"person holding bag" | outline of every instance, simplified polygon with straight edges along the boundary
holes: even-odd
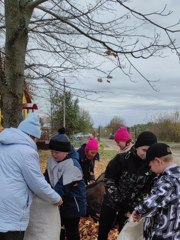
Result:
[[[134,209],[132,216],[133,220],[136,222],[140,221],[143,217],[145,219],[144,228],[144,240],[155,240],[153,239],[162,240],[179,240],[180,238],[180,166],[177,166],[174,162],[171,149],[167,144],[163,143],[158,143],[151,146],[147,152],[147,160],[152,171],[158,175],[155,180],[152,188],[150,194],[141,201]]]
[[[61,223],[63,227],[61,230],[60,240],[80,240],[79,225],[80,217],[85,216],[86,212],[87,205],[86,196],[86,187],[83,178],[82,170],[80,165],[76,157],[72,152],[72,146],[69,139],[65,133],[65,128],[60,128],[58,132],[51,137],[49,144],[49,149],[51,150],[51,154],[49,158],[48,158],[46,170],[44,174],[45,178],[59,195],[61,195],[63,202],[62,206],[60,208]]]
[[[100,215],[98,236],[98,240],[108,240],[108,234],[114,223],[117,217],[119,227],[119,231],[121,231],[127,219],[127,213],[132,212],[137,201],[147,190],[146,188],[154,177],[146,161],[146,152],[151,145],[157,142],[157,138],[152,132],[148,131],[143,131],[138,137],[133,147],[129,151],[125,153],[117,154],[109,163],[106,169],[105,174],[104,183],[105,181],[105,193]]]
[[[25,119],[19,124],[18,128],[5,128],[0,134],[0,200],[0,240],[22,240],[24,237],[24,233],[28,225],[29,221],[30,208],[34,194],[50,204],[60,206],[62,203],[62,199],[60,195],[54,191],[44,178],[40,168],[39,159],[36,143],[37,139],[40,138],[41,134],[39,118],[33,113],[29,113],[26,119]]]

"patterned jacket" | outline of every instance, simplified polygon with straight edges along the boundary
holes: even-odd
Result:
[[[108,165],[105,172],[105,180],[104,178],[105,185],[105,189],[104,204],[118,211],[118,210],[126,212],[133,210],[133,206],[137,206],[138,200],[142,199],[145,193],[148,192],[148,188],[151,182],[155,175],[151,172],[145,160],[140,159],[137,155],[134,147],[132,147],[127,153],[117,154],[114,159],[111,160]]]
[[[151,193],[148,197],[144,199],[143,203],[136,207],[135,210],[138,213],[143,217],[145,217],[144,232],[144,236],[146,240],[180,240],[180,166],[175,165],[169,168],[162,174],[157,177],[153,187]]]

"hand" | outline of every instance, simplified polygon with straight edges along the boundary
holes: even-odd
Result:
[[[134,211],[133,212],[131,215],[131,219],[132,218],[134,222],[139,222],[140,221],[142,217],[137,213]]]
[[[124,215],[129,218],[131,216],[131,212],[128,212]]]
[[[63,200],[61,199],[60,201],[54,204],[54,205],[58,207],[62,205],[63,204]]]
[[[95,180],[91,180],[88,182],[88,186],[89,185],[95,182]]]

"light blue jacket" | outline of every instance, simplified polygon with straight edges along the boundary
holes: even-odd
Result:
[[[8,128],[0,133],[0,232],[15,231],[22,231],[26,230],[28,224],[29,218],[29,213],[30,207],[32,200],[33,193],[39,197],[53,204],[59,201],[61,198],[50,186],[46,181],[40,169],[39,158],[36,145],[32,139],[28,135],[24,133],[20,130],[15,128]]]

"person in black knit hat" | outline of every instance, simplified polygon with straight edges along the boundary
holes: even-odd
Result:
[[[68,154],[71,150],[71,144],[69,139],[65,133],[65,128],[62,128],[57,131],[59,132],[55,134],[50,140],[49,144],[49,148],[52,150],[66,152],[68,152]]]
[[[137,148],[141,146],[151,146],[152,144],[157,142],[157,138],[156,137],[152,132],[148,131],[145,131],[140,134],[139,135],[135,143],[134,147]]]
[[[128,152],[124,153],[117,154],[109,163],[106,169],[104,181],[105,185],[105,193],[100,215],[98,235],[98,240],[108,240],[108,234],[113,225],[116,219],[119,226],[119,232],[122,229],[127,218],[127,213],[128,213],[133,211],[133,207],[137,205],[139,201],[143,198],[144,194],[149,191],[150,182],[151,183],[155,176],[151,171],[146,160],[146,152],[151,145],[157,142],[157,138],[152,132],[148,131],[143,131],[138,137],[134,145]]]
[[[65,229],[61,229],[61,233],[60,240],[80,240],[79,229],[79,222],[81,216],[85,216],[86,212],[86,187],[83,178],[82,170],[78,161],[78,160],[73,157],[72,148],[71,144],[69,139],[65,133],[65,129],[62,128],[51,138],[49,143],[49,147],[51,151],[51,155],[48,160],[47,164],[47,168],[44,175],[46,179],[57,193],[61,196],[63,200],[63,204],[60,208],[61,222]]]

